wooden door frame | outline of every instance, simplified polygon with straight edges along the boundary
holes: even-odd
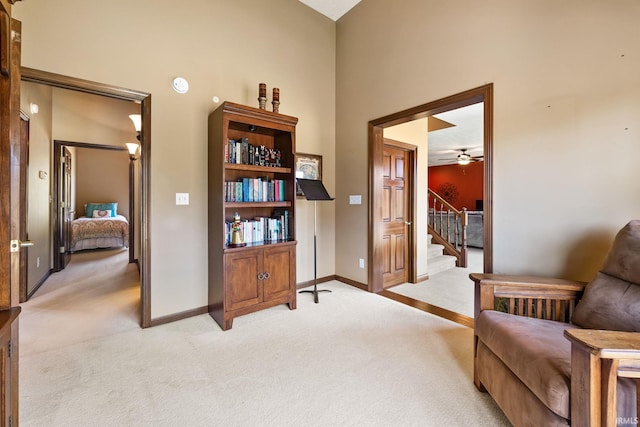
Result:
[[[407,237],[407,252],[405,261],[407,264],[407,278],[409,282],[414,283],[418,282],[417,274],[416,261],[417,245],[416,247],[417,237],[415,224],[416,214],[416,205],[415,201],[417,196],[416,190],[417,174],[417,146],[387,138],[383,138],[383,147],[386,145],[404,151],[407,158],[408,167],[405,173],[405,189],[406,193],[409,197],[407,214],[409,215],[405,220],[411,223],[409,230],[406,235]],[[377,266],[383,265],[378,262]],[[383,283],[382,288],[384,289]]]
[[[7,142],[9,164],[2,163],[2,170],[6,167],[7,179],[7,187],[2,186],[3,193],[6,189],[8,215],[9,222],[7,232],[12,239],[21,240],[24,234],[21,225],[20,181],[20,164],[21,160],[20,147],[20,74],[21,52],[21,22],[12,18],[9,7],[4,3],[2,9],[8,13],[2,15],[2,35],[3,51],[8,50],[2,57],[1,63],[2,83],[2,113],[0,138],[3,145]],[[19,305],[19,293],[22,259],[22,250],[17,252],[8,253],[10,264],[8,270],[8,287],[4,287],[4,277],[0,279],[0,309],[5,309]],[[0,158],[5,155],[4,146]],[[0,183],[4,182],[4,174],[0,179]],[[4,247],[2,256],[5,250],[9,251],[8,247]],[[4,212],[0,216],[4,218]]]
[[[30,117],[22,111],[20,111],[20,151],[19,174],[19,189],[28,189],[29,185],[28,180],[29,156],[29,150]],[[21,303],[27,300],[28,274],[28,246],[20,249],[19,261],[20,265],[19,286],[19,302]],[[19,225],[20,233],[19,240],[24,241],[30,240],[27,231],[28,203],[27,197],[28,191],[19,191],[19,205],[20,203]],[[22,124],[26,123],[26,132]]]
[[[484,179],[483,187],[484,199],[484,273],[493,273],[493,267],[493,116],[493,82],[486,85],[370,121],[368,127],[369,186],[368,191],[369,200],[368,231],[368,291],[377,293],[383,290],[381,266],[382,254],[382,246],[380,242],[380,231],[377,225],[381,220],[382,216],[381,204],[383,200],[382,187],[382,180],[380,174],[382,167],[383,129],[389,127],[478,103],[484,101],[484,169],[483,173]]]
[[[151,146],[151,94],[143,92],[57,74],[25,67],[21,67],[22,80],[39,84],[103,96],[110,98],[131,101],[141,104],[142,128],[140,134],[140,191],[141,195],[140,216],[140,229],[141,234],[140,251],[141,315],[141,327],[145,328],[152,326],[150,300],[151,302],[151,279],[150,275],[151,267],[150,244],[150,195],[151,187],[150,178]]]

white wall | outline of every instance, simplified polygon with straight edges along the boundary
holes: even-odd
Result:
[[[384,116],[493,82],[494,92],[494,272],[527,273],[589,280],[600,266],[615,232],[631,219],[640,217],[640,171],[636,161],[640,154],[640,66],[640,4],[636,1],[569,0],[477,1],[364,0],[337,22],[337,84],[336,145],[344,155],[336,158],[336,181],[345,184],[337,187],[336,274],[364,282],[366,278],[351,259],[367,253],[366,200],[359,210],[345,204],[349,194],[367,194],[367,122]]]
[[[76,203],[75,208],[77,217],[86,215],[84,206],[88,203],[101,203],[118,202],[117,213],[130,220],[129,209],[129,157],[128,152],[87,148],[76,148]]]
[[[280,113],[298,117],[297,151],[322,155],[325,183],[330,194],[335,192],[335,23],[296,0],[240,0],[236,1],[196,0],[185,3],[152,0],[95,2],[72,0],[30,0],[13,5],[13,14],[22,24],[22,64],[28,67],[145,92],[152,94],[150,223],[151,283],[151,317],[155,318],[207,306],[207,116],[218,106],[211,101],[213,97],[257,107],[257,88],[260,81],[281,89]],[[298,249],[298,282],[313,279],[313,229],[309,226],[313,211],[311,203],[301,201],[296,204]],[[332,255],[334,248],[334,203],[318,206],[319,250]],[[187,94],[179,95],[170,88],[170,81],[177,75],[187,78],[191,87]],[[333,256],[319,257],[318,276],[333,274],[335,270]],[[175,192],[190,192],[190,206],[175,206]]]
[[[21,88],[21,110],[29,116],[29,138],[27,198],[27,238],[34,242],[34,246],[28,248],[27,282],[27,293],[30,293],[49,271],[52,265],[51,236],[50,222],[51,166],[50,159],[52,132],[52,91],[50,87],[28,83],[22,83]],[[29,110],[32,103],[38,105],[38,113],[34,114]]]

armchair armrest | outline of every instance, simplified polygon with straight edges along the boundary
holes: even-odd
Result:
[[[631,332],[578,329],[569,329],[564,332],[565,337],[571,342],[571,414],[572,424],[581,425],[593,425],[616,426],[617,395],[617,377],[635,378],[637,382],[640,377],[640,334]],[[637,387],[640,393],[640,383]],[[640,394],[638,398],[640,404]]]
[[[586,283],[582,282],[562,279],[527,276],[473,273],[468,276],[475,284],[475,302],[474,313],[476,318],[484,310],[495,310],[495,298],[503,298],[507,300],[509,313],[517,315],[563,321],[568,322],[577,302],[582,295]]]

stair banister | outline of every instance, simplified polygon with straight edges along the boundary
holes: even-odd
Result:
[[[467,267],[467,230],[468,216],[467,209],[458,210],[441,196],[430,189],[428,191],[428,232],[433,236],[432,240],[439,244],[443,245],[445,253],[456,257],[456,265],[459,267]],[[435,221],[437,217],[440,221]]]

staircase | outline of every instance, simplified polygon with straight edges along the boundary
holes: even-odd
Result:
[[[432,235],[428,233],[427,260],[427,274],[431,276],[444,271],[454,268],[456,265],[456,257],[449,255],[443,255],[444,246],[439,244],[432,243]]]
[[[454,256],[458,267],[467,268],[467,234],[468,214],[466,208],[458,210],[441,196],[429,189],[428,194],[429,210],[428,217],[428,233],[433,236],[438,244],[442,245],[446,254]]]

